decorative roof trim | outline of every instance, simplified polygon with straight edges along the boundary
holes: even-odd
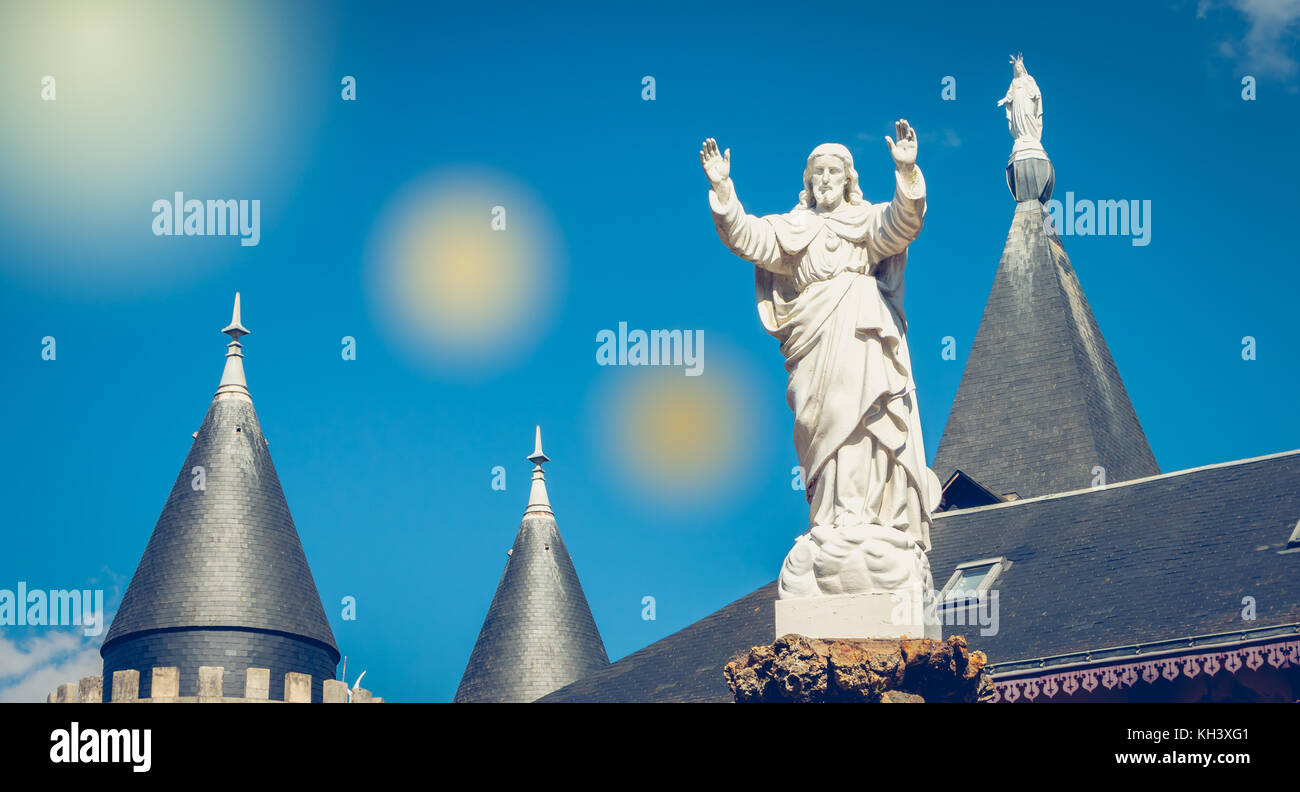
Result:
[[[1187,636],[1150,642],[1082,651],[1047,657],[990,665],[990,671],[1001,679],[1038,674],[1047,668],[1060,669],[1086,668],[1135,657],[1154,658],[1186,654],[1190,651],[1216,646],[1245,645],[1282,637],[1300,635],[1300,623],[1286,623],[1267,627],[1198,636]]]
[[[1202,672],[1212,677],[1224,669],[1235,675],[1243,667],[1258,671],[1266,662],[1274,668],[1300,667],[1300,637],[1282,641],[1275,637],[1239,642],[1220,650],[1192,654],[1185,649],[1167,652],[1130,663],[1100,667],[1080,667],[1067,671],[1009,679],[996,676],[994,702],[1033,701],[1041,696],[1050,701],[1060,692],[1070,697],[1081,688],[1090,694],[1100,685],[1108,690],[1133,686],[1140,680],[1150,685],[1162,678],[1171,682],[1182,676],[1193,678]]]

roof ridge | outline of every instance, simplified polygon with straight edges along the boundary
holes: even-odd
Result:
[[[1288,451],[1280,452],[1225,462],[1215,463],[1128,480],[1074,490],[1047,494],[980,506],[941,512],[934,515],[936,519],[957,515],[966,515],[983,511],[1063,498],[1102,491],[1111,490],[1204,471],[1254,463],[1300,454],[1300,448]]]

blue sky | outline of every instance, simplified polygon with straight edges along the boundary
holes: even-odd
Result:
[[[785,212],[796,202],[806,153],[825,140],[851,147],[868,201],[889,200],[893,168],[883,138],[903,116],[917,129],[929,193],[926,225],[909,258],[906,312],[927,451],[932,461],[984,306],[1014,208],[1003,174],[1011,142],[998,100],[1012,77],[1006,55],[1020,51],[1045,95],[1045,146],[1056,168],[1056,196],[1151,201],[1151,244],[1138,248],[1125,237],[1067,237],[1064,242],[1164,472],[1298,448],[1295,353],[1297,121],[1296,2],[1007,4],[847,3],[802,13],[789,4],[630,9],[501,3],[482,8],[346,3],[277,4],[15,3],[0,4],[0,315],[6,425],[0,474],[5,513],[0,588],[105,588],[110,614],[130,578],[220,377],[231,298],[242,292],[248,383],[339,646],[378,694],[394,700],[450,700],[475,640],[526,503],[533,425],[543,425],[551,500],[611,658],[624,656],[770,581],[807,516],[803,496],[790,485],[794,454],[780,352],[756,321],[751,268],[725,250],[712,227],[697,150],[708,135],[730,149],[738,193],[751,213]],[[376,285],[405,206],[429,207],[429,189],[488,222],[492,205],[505,206],[513,246],[476,293],[488,309],[466,338],[441,318],[476,306],[426,304],[431,320],[416,328],[395,318],[405,297]],[[0,636],[0,699],[33,698],[98,666],[95,643],[52,628],[4,628]],[[261,243],[242,247],[236,237],[155,237],[151,205],[173,195],[260,200]],[[596,365],[597,332],[628,327],[703,331],[705,374]],[[357,620],[342,621],[342,597],[357,597]],[[340,98],[343,76],[356,77],[356,101]],[[957,339],[957,361],[941,359],[943,337]],[[1242,337],[1256,338],[1257,360],[1242,360]],[[56,101],[41,100],[44,76],[56,77]],[[642,620],[642,597],[656,598],[656,620]],[[356,338],[356,360],[341,358],[342,337]],[[1254,76],[1257,99],[1242,100],[1243,76]],[[56,338],[56,360],[42,360],[43,337]],[[496,465],[506,467],[506,490],[491,488]],[[946,76],[956,78],[956,100],[940,98]],[[643,76],[655,78],[655,100],[643,101]]]

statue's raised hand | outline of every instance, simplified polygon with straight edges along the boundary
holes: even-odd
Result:
[[[917,140],[915,132],[905,119],[901,119],[896,122],[896,133],[898,137],[897,143],[887,135],[886,140],[897,168],[902,171],[910,171],[915,165],[917,158]]]
[[[700,154],[701,164],[712,186],[716,189],[729,179],[730,165],[730,152],[729,147],[724,153],[720,154],[716,141],[711,138],[704,140]]]

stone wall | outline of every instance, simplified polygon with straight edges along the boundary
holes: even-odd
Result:
[[[238,686],[238,680],[227,680],[224,667],[199,667],[196,695],[180,696],[181,676],[177,667],[154,667],[150,675],[149,695],[141,698],[140,671],[122,670],[113,672],[109,689],[105,689],[103,676],[85,677],[77,683],[64,683],[47,696],[47,703],[153,703],[174,702],[209,703],[312,703],[312,679],[310,675],[294,672],[283,674],[283,698],[271,698],[270,670],[265,668],[248,668],[243,671],[242,695],[224,695],[233,681]],[[348,688],[342,680],[329,679],[322,682],[324,703],[348,703]],[[370,691],[359,688],[351,693],[351,703],[383,703],[383,698],[374,697]]]

